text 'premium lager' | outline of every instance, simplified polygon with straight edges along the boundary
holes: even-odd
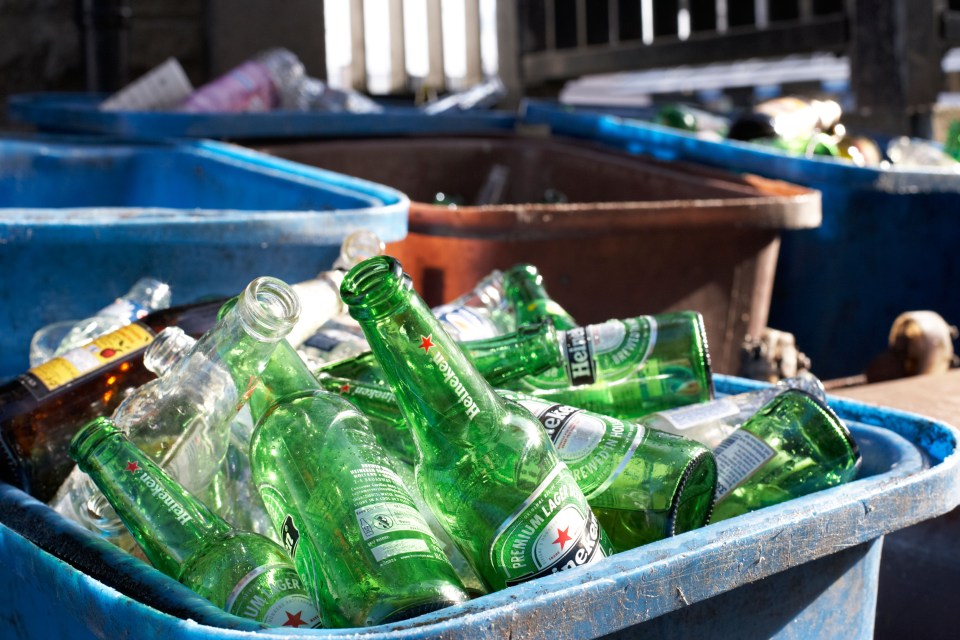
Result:
[[[95,481],[139,544],[154,567],[177,580],[228,612],[273,626],[320,627],[320,616],[284,550],[274,542],[260,535],[235,529],[189,493],[130,441],[107,418],[99,418],[79,431],[70,446],[70,455]]]
[[[569,469],[562,463],[538,421],[527,410],[503,400],[477,372],[413,288],[396,259],[378,256],[362,263],[346,274],[340,295],[360,324],[407,421],[419,453],[415,472],[421,492],[439,520],[486,585],[494,590],[599,560],[612,550]]]

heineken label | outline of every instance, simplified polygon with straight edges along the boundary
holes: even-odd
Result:
[[[733,433],[714,450],[718,474],[716,497],[717,501],[749,479],[754,473],[775,456],[776,452],[765,442],[753,434],[741,429]]]
[[[624,320],[613,320],[597,325],[591,325],[586,328],[589,338],[593,344],[593,350],[596,357],[601,360],[604,369],[609,368],[614,369],[629,364],[631,369],[645,362],[656,344],[657,334],[657,321],[652,315]]]
[[[596,379],[596,362],[594,356],[593,342],[587,337],[587,328],[578,327],[562,332],[561,345],[565,359],[565,366],[570,383],[576,386],[592,384]]]
[[[425,556],[442,561],[446,559],[441,546],[418,510],[400,478],[392,469],[376,464],[364,464],[350,472],[353,480],[351,492],[355,516],[362,538],[376,561],[384,566],[406,557]]]
[[[421,336],[421,343],[418,348],[423,349],[425,354],[436,366],[443,379],[443,383],[453,391],[459,403],[464,407],[467,418],[472,421],[479,415],[480,409],[469,390],[463,385],[457,372],[450,366],[448,361],[437,345],[432,342],[432,334],[428,336]]]
[[[586,502],[581,491],[563,464],[558,464],[526,501],[499,527],[491,546],[491,562],[502,574],[507,587],[601,560],[607,553],[599,524]]]
[[[587,412],[581,409],[560,404],[553,404],[536,399],[517,396],[516,401],[534,414],[540,421],[557,450],[561,459],[567,464],[577,483],[589,499],[605,491],[622,472],[632,457],[644,434],[644,429],[638,425]]]
[[[173,518],[181,524],[186,524],[193,519],[191,513],[178,501],[176,496],[169,493],[163,483],[149,473],[136,461],[131,461],[126,464],[125,469],[140,484],[145,488],[156,504],[166,509]]]
[[[321,628],[321,616],[293,567],[282,564],[273,564],[259,567],[242,578],[229,595],[225,609],[235,615],[258,621],[272,627],[313,628]]]

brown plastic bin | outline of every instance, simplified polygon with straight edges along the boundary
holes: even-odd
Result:
[[[408,237],[388,246],[388,252],[398,258],[429,305],[440,304],[468,290],[487,273],[525,261],[540,268],[549,292],[581,323],[689,308],[703,313],[715,371],[734,374],[739,366],[739,348],[746,334],[756,335],[766,326],[782,230],[814,228],[821,222],[820,193],[782,182],[626,155],[582,143],[542,137],[507,136],[503,137],[388,139],[286,143],[261,148],[278,156],[386,184],[405,192],[411,199]],[[450,207],[430,205],[438,191],[472,201],[496,165],[508,168],[502,204]],[[549,187],[564,193],[568,204],[538,204]]]

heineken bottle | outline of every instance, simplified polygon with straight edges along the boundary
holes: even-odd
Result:
[[[716,466],[712,452],[701,444],[647,427],[643,418],[638,422],[625,421],[499,389],[500,397],[521,405],[538,418],[583,492],[616,551],[622,551],[703,526],[709,517],[717,478]],[[394,395],[381,385],[321,377],[324,388],[341,393],[370,418],[386,449],[406,461],[415,447]]]
[[[250,444],[250,463],[253,479],[276,529],[311,594],[319,601],[327,627],[357,627],[398,621],[468,600],[468,595],[443,550],[364,417],[353,405],[336,395],[324,391],[294,349],[284,342],[275,352],[262,376],[262,388],[251,400],[251,413],[257,422]]]
[[[799,390],[790,389],[776,396],[715,449],[719,477],[717,486],[716,503],[711,521],[718,521],[847,482],[855,477],[861,462],[858,446],[844,423],[824,404],[811,395]]]
[[[284,550],[275,543],[259,535],[235,529],[187,491],[120,432],[107,418],[99,418],[80,430],[71,443],[69,454],[96,483],[139,544],[154,567],[175,579],[230,613],[272,626],[316,628],[320,626],[320,616]]]
[[[650,427],[697,441],[712,449],[718,447],[723,440],[728,437],[763,406],[778,395],[789,389],[798,389],[806,392],[825,403],[826,395],[822,384],[813,374],[803,373],[797,376],[781,380],[775,385],[702,403],[675,408],[651,414],[642,418],[643,423]]]
[[[554,300],[550,296],[545,289],[542,276],[535,266],[527,264],[519,264],[504,273],[504,287],[507,301],[516,319],[518,325],[528,324],[544,320],[551,320],[558,330],[574,329],[578,324],[569,313]]]
[[[539,374],[529,375],[508,384],[508,388],[530,395],[622,419],[634,419],[660,410],[707,401],[714,395],[705,330],[701,315],[696,312],[676,312],[607,322],[557,332],[553,337],[547,327],[544,340],[555,341],[557,358],[554,367]]]
[[[362,263],[345,275],[340,294],[354,318],[358,320],[409,425],[418,450],[416,477],[424,499],[488,588],[492,591],[602,559],[613,551],[568,468],[563,464],[539,423],[528,411],[499,397],[474,368],[416,292],[396,259],[378,256]]]

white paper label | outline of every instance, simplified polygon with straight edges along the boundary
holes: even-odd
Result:
[[[685,431],[703,424],[722,420],[739,414],[739,408],[733,401],[721,399],[710,402],[700,403],[655,414],[672,425],[676,431]]]
[[[742,430],[738,430],[720,444],[714,451],[718,473],[716,500],[719,501],[725,494],[739,486],[775,455],[774,449],[752,434]]]

